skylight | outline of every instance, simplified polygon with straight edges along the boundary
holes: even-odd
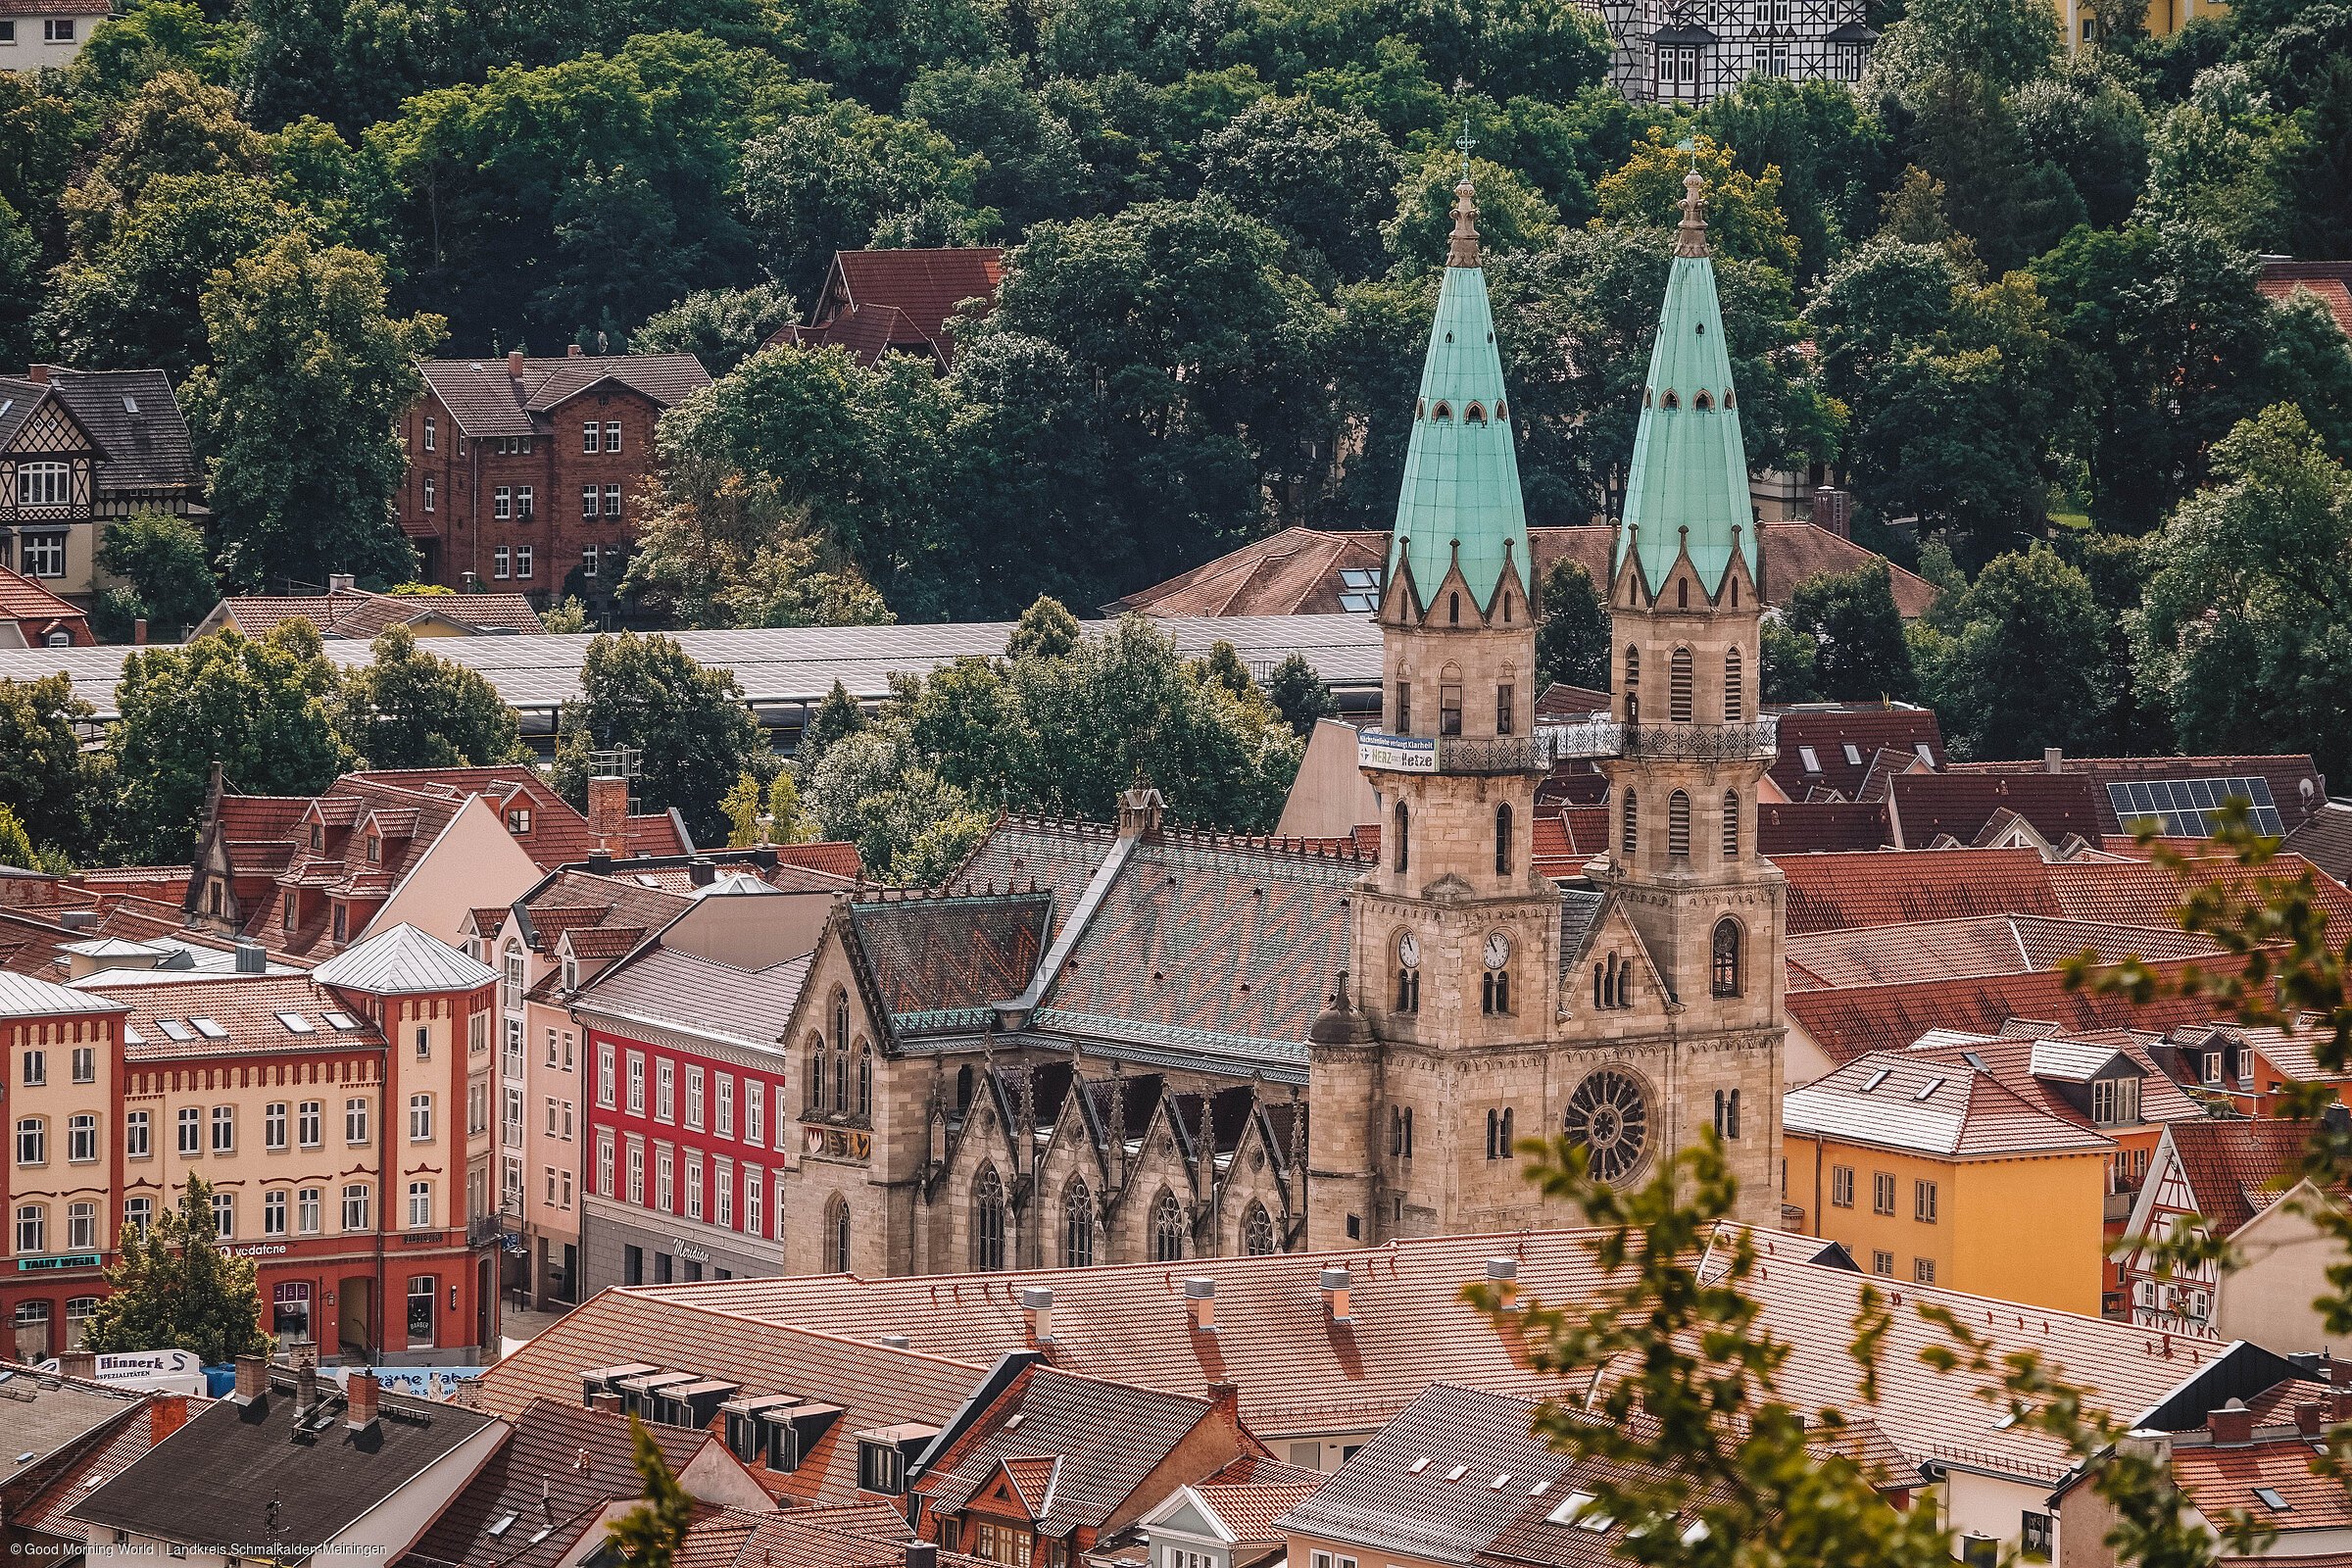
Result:
[[[212,1017],[191,1015],[188,1021],[198,1034],[209,1040],[219,1040],[227,1038],[227,1031]]]
[[[305,1035],[316,1032],[316,1025],[303,1015],[295,1012],[281,1011],[275,1015],[288,1032],[299,1035]]]
[[[1346,568],[1339,573],[1341,586],[1340,601],[1344,611],[1353,613],[1367,613],[1378,610],[1378,572],[1365,568]]]
[[[1856,766],[1861,765],[1862,758],[1858,748],[1854,743],[1848,742],[1842,744],[1842,751],[1847,764]]]
[[[131,1045],[144,1045],[148,1043],[146,1037],[134,1027],[125,1024],[123,1031],[123,1038],[125,1043]]]
[[[157,1024],[171,1040],[185,1042],[195,1039],[194,1033],[186,1024],[174,1019],[158,1019]]]
[[[1914,746],[1915,754],[1921,761],[1933,767],[1934,763],[1933,754],[1928,744],[1924,742],[1916,742]]]
[[[518,1515],[511,1510],[487,1527],[486,1534],[494,1538],[501,1537],[515,1523]]]
[[[357,1021],[343,1011],[323,1011],[320,1015],[329,1026],[338,1031],[352,1031],[360,1027]]]
[[[1980,1054],[1974,1051],[1967,1051],[1962,1053],[1963,1058],[1971,1067],[1978,1071],[1988,1072],[1987,1064]]]
[[[1930,1100],[1946,1080],[1940,1076],[1931,1078],[1914,1093],[1913,1098],[1915,1102],[1924,1102]]]
[[[1457,1464],[1450,1469],[1444,1479],[1448,1482],[1457,1482],[1467,1474],[1468,1465]]]
[[[1822,771],[1817,753],[1812,746],[1799,746],[1798,751],[1803,770],[1808,773],[1818,773]]]
[[[124,413],[135,415],[139,413],[139,408],[135,397],[129,394],[123,394],[122,400]]]
[[[1426,1470],[1430,1462],[1427,1456],[1418,1456],[1407,1467],[1406,1474],[1418,1474]]]
[[[1547,1517],[1547,1522],[1557,1525],[1567,1525],[1575,1522],[1581,1513],[1595,1500],[1593,1494],[1578,1490],[1567,1493]]]
[[[1506,1487],[1512,1478],[1506,1473],[1497,1475],[1490,1485],[1489,1491],[1499,1491]]]
[[[1874,1092],[1890,1076],[1890,1069],[1883,1067],[1874,1071],[1861,1087],[1860,1092],[1866,1094]]]
[[[2255,1496],[2267,1507],[2275,1511],[2289,1511],[2291,1506],[2279,1492],[2271,1487],[2258,1487],[2253,1489]]]

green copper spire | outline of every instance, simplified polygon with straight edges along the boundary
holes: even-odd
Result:
[[[1707,251],[1700,175],[1687,174],[1683,215],[1644,392],[1613,568],[1622,568],[1627,550],[1638,550],[1644,576],[1653,587],[1663,582],[1686,539],[1690,558],[1705,590],[1717,594],[1737,547],[1753,580],[1758,569],[1746,460],[1713,271]]]
[[[1479,253],[1472,186],[1466,176],[1456,188],[1455,221],[1415,410],[1389,560],[1391,581],[1409,564],[1413,585],[1426,607],[1457,557],[1465,581],[1482,615],[1491,611],[1508,558],[1525,584],[1532,574],[1526,525],[1501,368]]]

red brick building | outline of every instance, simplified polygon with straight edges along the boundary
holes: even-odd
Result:
[[[588,356],[575,349],[566,358],[534,359],[517,352],[480,359],[419,362],[426,394],[406,416],[402,429],[411,464],[395,505],[402,528],[422,556],[422,579],[457,589],[474,585],[525,594],[542,604],[571,593],[590,599],[610,596],[634,539],[635,513],[654,459],[654,428],[661,416],[711,378],[689,354]]]

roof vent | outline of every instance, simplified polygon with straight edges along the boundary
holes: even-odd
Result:
[[[1351,1322],[1351,1274],[1347,1268],[1326,1268],[1319,1271],[1319,1288],[1333,1322]]]
[[[236,942],[234,964],[235,972],[241,974],[261,974],[267,970],[266,952],[260,943],[247,939],[240,939]]]
[[[1054,1298],[1053,1289],[1044,1287],[1025,1287],[1020,1294],[1025,1323],[1031,1342],[1042,1345],[1053,1340],[1052,1325]]]
[[[1214,1300],[1217,1283],[1213,1277],[1193,1276],[1184,1281],[1184,1294],[1192,1327],[1199,1332],[1215,1332],[1215,1315]]]

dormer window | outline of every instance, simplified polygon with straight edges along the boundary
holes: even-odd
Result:
[[[1485,425],[1487,417],[1484,409],[1479,403],[1474,401],[1467,406],[1464,413],[1464,424]]]
[[[309,828],[309,847],[313,852],[320,851],[323,847],[323,828],[320,823],[315,822]]]
[[[2223,1079],[2223,1057],[2221,1053],[2219,1051],[2203,1053],[2201,1082],[2208,1086],[2219,1086]]]
[[[366,843],[366,858],[368,864],[378,864],[381,860],[381,838],[372,831],[368,837]]]
[[[2090,1086],[2093,1123],[2103,1126],[2128,1125],[2139,1122],[2140,1082],[2134,1075],[2095,1079]]]
[[[1680,401],[1677,393],[1670,389],[1663,394],[1660,405],[1663,410],[1670,412],[1680,410]]]
[[[1450,422],[1451,417],[1451,409],[1449,404],[1444,400],[1440,400],[1435,405],[1431,416],[1435,420]]]
[[[858,1451],[858,1491],[887,1495],[897,1495],[904,1492],[904,1458],[897,1445],[887,1441],[869,1439],[860,1441]]]
[[[509,831],[517,836],[530,834],[532,827],[532,811],[527,808],[513,808],[508,810],[506,818]]]
[[[1714,406],[1713,398],[1707,390],[1701,389],[1694,397],[1693,404],[1694,410],[1703,412],[1711,410]]]
[[[566,991],[577,990],[579,977],[576,957],[567,955],[562,961],[562,984]]]

